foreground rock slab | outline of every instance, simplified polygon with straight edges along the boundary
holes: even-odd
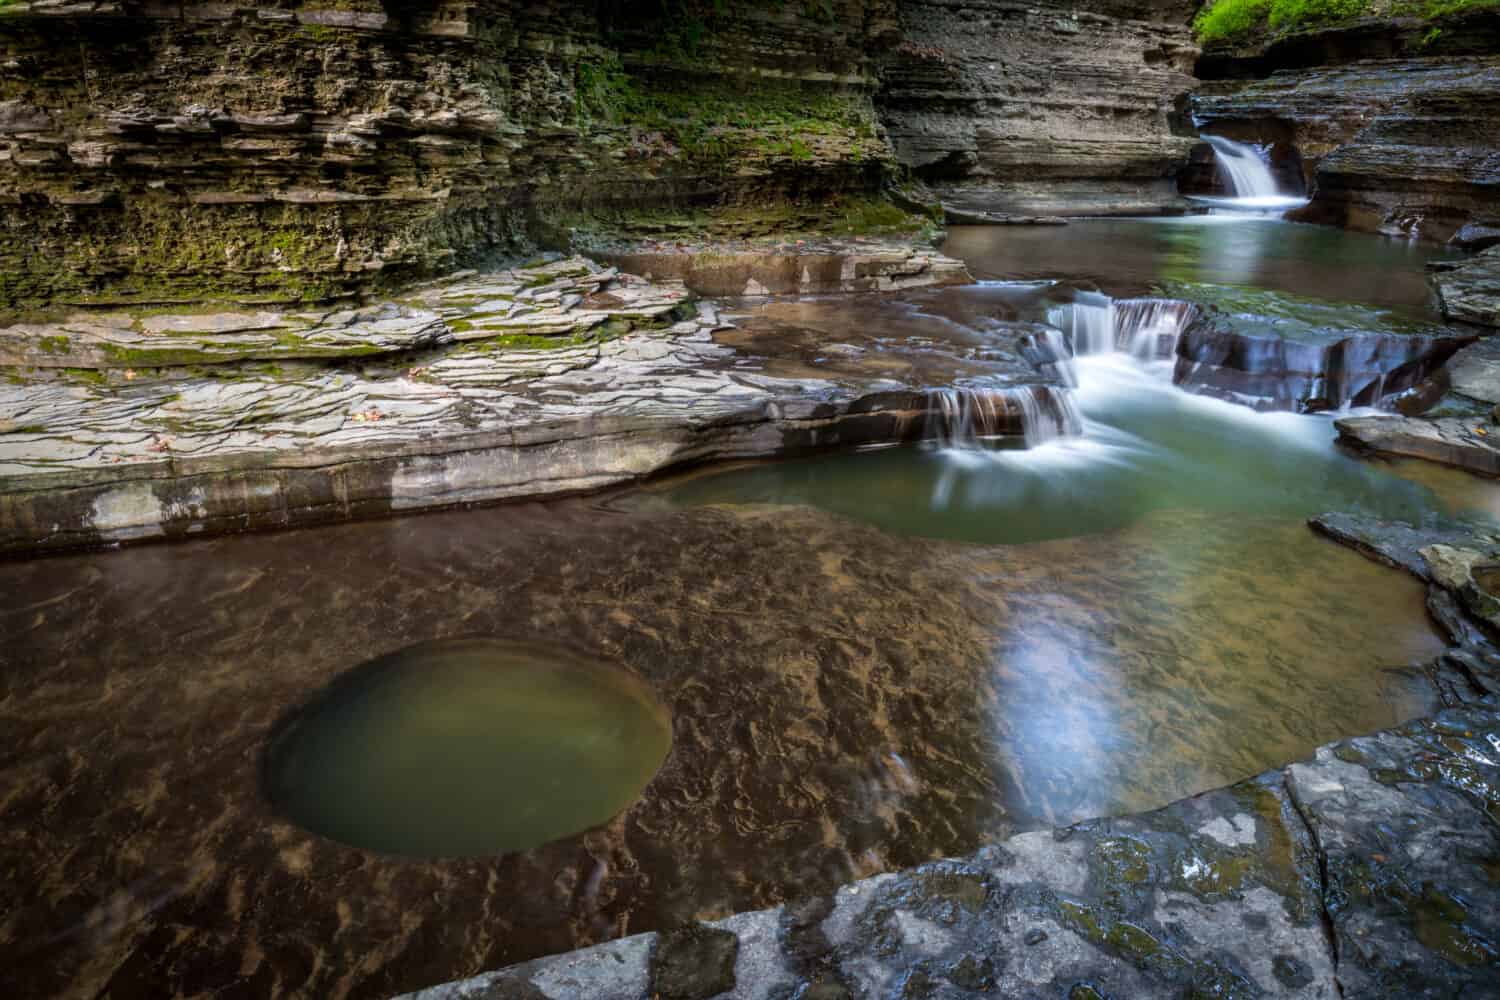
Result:
[[[1445,264],[1434,269],[1433,281],[1437,288],[1443,312],[1449,319],[1500,328],[1500,247],[1493,247],[1474,257],[1456,264]]]
[[[1500,475],[1500,446],[1493,440],[1500,427],[1490,426],[1484,419],[1452,417],[1435,419],[1392,416],[1368,416],[1335,420],[1341,443],[1356,449],[1380,454],[1419,458],[1490,476]]]
[[[772,997],[970,996],[1173,997],[1192,995],[1300,997],[1493,996],[1500,992],[1500,887],[1493,877],[1500,837],[1492,812],[1500,806],[1500,711],[1472,706],[1379,734],[1324,746],[1313,759],[1143,815],[1017,836],[974,855],[857,882],[824,897],[731,918],[694,933],[736,937],[733,977],[705,976],[699,990],[663,980],[664,955],[682,950],[672,934],[639,936],[412,994],[421,1000],[510,997],[630,1000],[659,995],[765,1000]]]

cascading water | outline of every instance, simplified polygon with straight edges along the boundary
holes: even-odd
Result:
[[[1051,440],[1081,433],[1082,421],[1069,392],[1044,386],[1027,386],[1012,388],[949,388],[929,391],[926,421],[923,437],[946,449],[970,450],[983,449],[1007,438],[1022,437],[1028,447],[1035,447]]]
[[[1275,197],[1280,195],[1279,188],[1267,164],[1255,147],[1217,136],[1204,136],[1205,140],[1213,147],[1219,167],[1227,176],[1234,196],[1238,198],[1256,198]]]
[[[1097,293],[1081,293],[1076,302],[1050,307],[1046,322],[1059,333],[1044,332],[1042,343],[1034,346],[1034,361],[1052,365],[1069,386],[1078,386],[1077,370],[1071,359],[1082,356],[1125,352],[1142,362],[1168,361],[1175,357],[1178,341],[1200,312],[1198,305],[1181,300],[1148,298],[1115,300]]]
[[[1307,204],[1307,199],[1282,192],[1262,152],[1252,145],[1236,142],[1220,136],[1204,135],[1203,139],[1213,148],[1218,166],[1226,177],[1233,192],[1231,198],[1194,198],[1197,200],[1232,209],[1268,211],[1285,211]]]

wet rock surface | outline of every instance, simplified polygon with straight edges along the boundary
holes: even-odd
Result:
[[[1500,652],[1494,644],[1500,636],[1500,596],[1497,592],[1496,566],[1500,559],[1500,536],[1491,529],[1460,523],[1418,527],[1356,515],[1324,514],[1311,520],[1312,529],[1383,564],[1404,570],[1428,585],[1427,611],[1453,645],[1428,668],[1428,674],[1449,706],[1500,694]]]
[[[1466,397],[1491,405],[1500,404],[1500,338],[1485,337],[1456,353],[1446,365],[1452,390]]]
[[[1179,338],[1174,382],[1188,389],[1262,409],[1310,412],[1380,404],[1388,398],[1424,386],[1457,351],[1474,342],[1475,336],[1433,324],[1416,322],[1385,311],[1283,295],[1170,282],[1169,290],[1206,306]]]
[[[1442,310],[1448,319],[1500,328],[1500,248],[1490,248],[1471,259],[1460,263],[1444,265],[1433,269],[1433,282],[1437,288]]]
[[[1500,476],[1500,446],[1493,438],[1498,429],[1483,417],[1453,417],[1427,418],[1392,416],[1345,417],[1335,421],[1340,443],[1356,449],[1382,454],[1426,459],[1488,476]]]
[[[1476,567],[1494,562],[1500,537],[1464,526],[1421,529],[1346,515],[1323,515],[1313,525],[1328,536],[1430,582],[1433,611],[1448,626],[1455,645],[1430,667],[1429,677],[1453,707],[1429,719],[1320,747],[1311,759],[1150,813],[1014,837],[974,855],[844,886],[828,898],[735,917],[718,925],[740,937],[743,967],[731,997],[914,995],[965,996],[970,994],[1175,997],[1185,995],[1344,997],[1500,995],[1500,886],[1494,874],[1500,859],[1500,713],[1500,651],[1492,644],[1494,608],[1472,594]],[[421,1000],[489,996],[489,990],[538,988],[551,999],[593,996],[634,1000],[643,944],[626,940],[422,991]],[[577,979],[574,970],[598,970],[609,956],[620,974]]]
[[[730,997],[1038,995],[1176,997],[1188,994],[1308,997],[1495,995],[1500,897],[1493,876],[1500,840],[1491,812],[1500,801],[1500,713],[1491,707],[1453,709],[1427,721],[1321,748],[1313,759],[1143,815],[1021,835],[962,860],[944,861],[846,886],[824,902],[736,916],[717,925],[740,938],[739,976]],[[545,996],[636,999],[644,947],[632,939],[413,994],[426,1000],[491,996],[494,989],[535,987]]]
[[[0,672],[0,778],[19,792],[0,803],[0,994],[20,1000],[61,995],[234,993],[340,998],[394,994],[627,935],[807,900],[786,932],[821,989],[845,988],[820,971],[819,907],[838,886],[1094,816],[1137,813],[1307,755],[1322,742],[1434,712],[1437,692],[1412,664],[1443,650],[1423,619],[1421,586],[1282,521],[1268,537],[1258,519],[1169,510],[1128,531],[1029,545],[977,546],[896,535],[815,510],[775,504],[646,514],[579,498],[0,563],[0,621],[7,670]],[[471,636],[569,643],[635,671],[673,713],[673,753],[639,799],[603,827],[520,854],[486,858],[399,859],[342,845],[297,827],[261,793],[261,754],[277,722],[356,664],[418,642]],[[557,967],[556,983],[589,997],[592,982],[647,991],[651,939],[635,938],[641,959]],[[1042,910],[1008,935],[1013,962],[1075,947]],[[740,934],[737,987],[782,982],[768,952]],[[952,956],[954,983],[1001,979],[1000,956],[977,950]],[[942,878],[933,906],[964,916],[980,896],[970,878]],[[545,985],[500,990],[532,1000]]]
[[[794,242],[739,241],[717,242],[711,245],[644,243],[609,248],[601,252],[601,259],[631,273],[657,281],[679,281],[695,293],[712,296],[816,295],[833,293],[882,292],[968,283],[973,280],[963,264],[926,247],[888,241],[816,239]]]

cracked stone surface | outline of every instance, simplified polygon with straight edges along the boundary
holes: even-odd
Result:
[[[826,343],[827,327],[793,312],[778,322],[771,302],[755,331],[735,331],[712,302],[691,303],[680,285],[658,284],[575,258],[519,271],[461,275],[382,308],[441,329],[441,345],[340,362],[242,360],[237,364],[111,369],[90,376],[28,369],[0,386],[0,550],[22,550],[258,527],[277,527],[417,508],[596,489],[689,461],[762,456],[835,445],[906,440],[921,435],[934,401],[925,391],[970,374],[993,394],[1011,433],[1022,433],[1020,394],[1034,396],[1065,432],[1077,427],[1055,378],[1026,364],[1017,345],[1031,327],[1014,323],[1013,348],[979,351],[971,345],[929,347],[919,361],[876,343]],[[261,337],[256,316],[171,314],[134,320],[128,336],[176,340],[188,326],[216,326],[222,338]],[[380,320],[370,343],[385,343]]]
[[[1470,706],[1386,732],[1324,746],[1313,759],[1140,816],[1091,822],[1056,831],[1022,834],[965,859],[944,861],[847,885],[827,897],[734,917],[712,925],[739,938],[735,982],[723,996],[747,1000],[816,996],[839,997],[1095,996],[1178,997],[1188,995],[1300,997],[1489,996],[1499,995],[1500,892],[1493,873],[1500,856],[1500,711]],[[423,1000],[516,996],[633,1000],[653,993],[649,934],[411,994]]]
[[[411,293],[405,300],[335,310],[182,312],[146,313],[118,310],[78,313],[54,322],[19,323],[0,329],[0,365],[28,368],[130,369],[255,361],[345,358],[389,354],[507,335],[580,336],[608,322],[650,324],[661,322],[684,304],[680,288],[652,284],[575,257],[538,265],[491,273],[462,272],[445,281]]]
[[[1500,248],[1492,247],[1467,260],[1454,264],[1446,264],[1434,269],[1432,280],[1436,286],[1443,312],[1449,319],[1495,327],[1500,326]]]

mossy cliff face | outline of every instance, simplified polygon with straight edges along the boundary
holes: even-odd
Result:
[[[495,0],[441,5],[349,0],[231,4],[40,3],[6,5],[0,30],[0,307],[79,302],[174,302],[224,295],[253,300],[316,299],[398,282],[524,245],[539,216],[554,224],[608,218],[620,205],[671,212],[868,196],[889,181],[896,168],[872,108],[870,54],[895,27],[889,0],[770,4],[669,2],[617,16],[607,3]]]
[[[538,241],[552,246],[617,235],[746,236],[854,229],[893,181],[918,176],[1017,186],[1106,180],[1160,187],[1179,151],[1167,118],[1191,82],[1190,4],[1181,0],[1118,0],[1091,14],[1057,2],[898,0],[535,0],[472,0],[442,4],[394,0],[262,0],[258,5],[132,0],[22,0],[0,5],[0,310],[81,303],[165,303],[227,297],[268,301],[321,299],[398,283]],[[904,200],[907,229],[923,221]]]

